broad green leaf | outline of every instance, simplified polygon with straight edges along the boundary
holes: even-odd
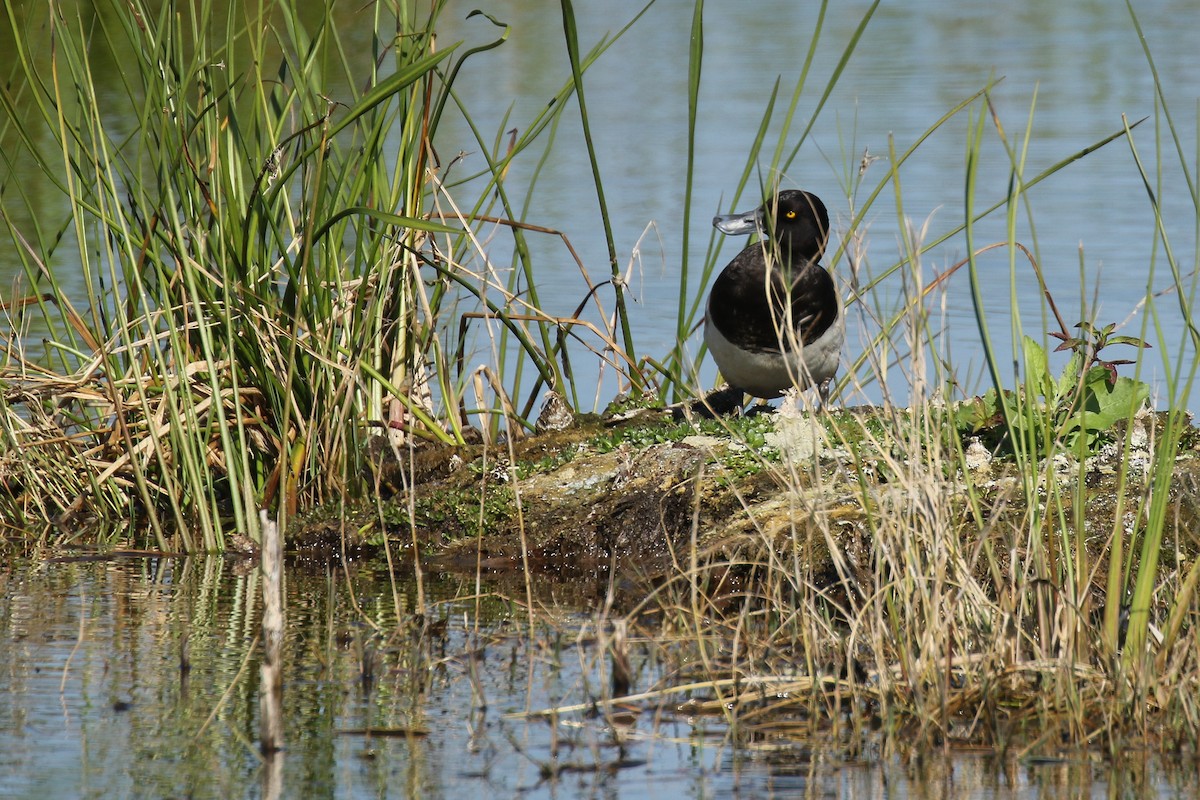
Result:
[[[1023,341],[1023,350],[1026,372],[1026,385],[1032,395],[1051,399],[1054,386],[1049,371],[1048,359],[1044,348],[1029,336],[1024,336]]]
[[[1076,350],[1072,355],[1057,382],[1055,392],[1055,402],[1060,402],[1068,401],[1079,389],[1079,378],[1083,365],[1083,354]]]

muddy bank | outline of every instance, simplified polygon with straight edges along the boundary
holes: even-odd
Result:
[[[420,546],[424,563],[454,569],[503,571],[528,566],[560,577],[606,570],[654,575],[705,557],[797,541],[806,543],[803,557],[816,575],[830,569],[829,544],[854,563],[869,550],[873,515],[911,503],[944,502],[937,519],[955,535],[972,540],[1029,525],[1021,477],[998,436],[958,434],[939,448],[920,443],[905,453],[896,449],[911,422],[869,407],[813,415],[790,408],[749,417],[683,420],[655,410],[580,420],[568,428],[510,443],[458,447],[374,445],[372,460],[382,516],[373,502],[346,517],[309,514],[292,527],[291,542],[300,553],[332,548],[377,548],[385,535],[396,550]],[[1152,464],[1151,443],[1165,418],[1148,412],[1129,424],[1136,426],[1127,438],[1122,427],[1082,466],[1065,455],[1040,463],[1041,481],[1054,472],[1055,505],[1069,515],[1080,498],[1085,499],[1084,520],[1099,549],[1113,526],[1122,479],[1126,481],[1122,526],[1129,535],[1139,530],[1138,501],[1146,497]],[[1189,429],[1175,458],[1168,537],[1175,535],[1185,550],[1197,550],[1192,531],[1200,506],[1200,469],[1195,428]]]

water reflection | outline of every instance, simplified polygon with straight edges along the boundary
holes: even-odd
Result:
[[[1187,796],[1187,771],[1158,772],[1137,757],[1112,768],[1086,754],[1055,760],[1022,760],[969,751],[934,752],[906,766],[867,750],[849,759],[845,743],[759,738],[744,741],[718,719],[677,715],[672,706],[612,715],[562,714],[555,724],[519,713],[603,696],[604,689],[587,634],[589,598],[540,613],[547,622],[526,635],[526,612],[503,595],[477,595],[474,579],[426,575],[428,612],[419,616],[414,582],[391,582],[385,570],[366,564],[345,569],[292,570],[288,575],[288,629],[285,677],[286,740],[279,796],[332,797],[522,796],[685,797],[1103,797]],[[9,566],[0,575],[0,683],[0,797],[264,797],[257,743],[258,590],[256,572],[235,575],[234,565],[221,559],[131,558],[113,561],[82,560]],[[640,674],[652,683],[652,665]]]

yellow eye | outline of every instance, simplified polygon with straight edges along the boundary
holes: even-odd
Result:
[[[785,216],[789,219],[793,219],[797,217],[797,212],[793,210],[788,210],[790,211],[785,212]]]

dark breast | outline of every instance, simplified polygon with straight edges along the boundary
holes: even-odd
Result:
[[[779,270],[771,270],[769,300],[766,286],[767,272],[762,245],[754,244],[743,250],[722,272],[713,284],[708,311],[709,321],[733,343],[752,350],[779,351],[781,346],[779,327],[785,320],[785,304],[787,295],[783,273]],[[837,294],[833,279],[824,268],[815,263],[792,269],[791,310],[792,322],[798,329],[800,341],[806,345],[818,339],[835,322],[837,314]],[[786,335],[783,339],[783,349],[789,349]]]

